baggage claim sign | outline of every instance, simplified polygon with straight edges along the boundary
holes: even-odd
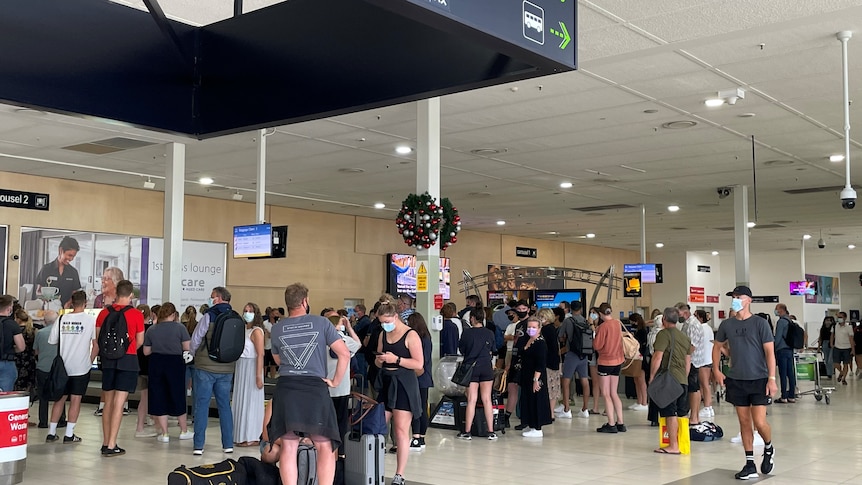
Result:
[[[490,35],[500,40],[527,50],[572,69],[576,68],[576,53],[577,49],[576,36],[576,0],[404,0],[476,30]],[[395,7],[391,0],[385,3],[388,8]]]

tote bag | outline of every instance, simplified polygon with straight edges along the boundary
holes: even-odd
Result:
[[[470,385],[472,378],[473,371],[477,361],[474,361],[470,364],[466,364],[463,360],[458,366],[452,377],[452,382],[460,386],[467,387]]]
[[[58,401],[64,394],[67,383],[69,379],[66,369],[65,364],[60,351],[60,338],[62,327],[60,326],[62,319],[62,315],[56,323],[58,332],[57,354],[53,360],[52,365],[45,383],[45,394],[50,401]]]
[[[668,365],[663,369],[661,369],[649,385],[648,390],[648,395],[660,409],[666,407],[682,395],[684,391],[683,388],[669,372],[669,367],[672,361],[673,350],[675,343],[675,335],[671,332],[671,337],[670,354],[668,360]]]

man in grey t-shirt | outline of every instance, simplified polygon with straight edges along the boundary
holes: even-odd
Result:
[[[771,429],[766,418],[766,406],[778,390],[776,382],[776,364],[774,352],[774,338],[771,328],[766,320],[751,313],[752,292],[747,286],[738,286],[726,294],[733,297],[732,310],[737,312],[736,317],[723,321],[715,335],[713,351],[713,362],[718,362],[723,351],[729,353],[732,367],[728,376],[723,375],[720,364],[713,367],[713,374],[718,385],[726,385],[726,400],[735,406],[740,426],[740,432],[746,457],[746,465],[734,478],[745,480],[758,477],[753,455],[754,436],[753,428],[757,429],[765,443],[761,472],[770,475],[774,469],[774,449],[771,442]]]
[[[561,344],[568,347],[562,367],[561,382],[562,403],[555,408],[556,415],[561,418],[570,419],[572,415],[569,405],[569,399],[572,379],[576,373],[581,383],[583,394],[583,407],[578,413],[579,418],[589,418],[588,403],[590,396],[590,391],[588,363],[589,355],[578,354],[571,347],[572,340],[576,335],[580,339],[580,332],[576,333],[576,325],[583,331],[592,333],[583,315],[583,304],[578,301],[572,301],[570,308],[572,312],[570,316],[566,317],[558,330],[559,337]]]

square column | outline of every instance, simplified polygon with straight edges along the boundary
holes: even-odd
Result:
[[[179,309],[182,303],[182,289],[181,284],[182,272],[184,222],[185,147],[182,143],[171,143],[166,146],[167,163],[166,168],[164,216],[164,226],[163,233],[164,241],[162,295],[162,301],[171,301]]]

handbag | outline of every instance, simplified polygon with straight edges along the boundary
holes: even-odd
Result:
[[[634,336],[625,326],[621,324],[622,330],[623,330],[622,337],[624,356],[627,361],[641,361],[643,358],[640,352],[640,344]]]
[[[507,387],[507,372],[502,369],[497,369],[494,374],[493,389],[500,393],[506,392]]]
[[[53,361],[47,378],[45,381],[45,386],[44,395],[51,401],[58,401],[64,394],[69,378],[60,350],[60,342],[62,315],[56,323],[58,332],[57,354]]]
[[[474,368],[476,364],[476,361],[474,361],[470,364],[466,364],[465,361],[461,361],[458,366],[452,377],[451,381],[455,384],[465,387],[469,386],[471,382]]]
[[[387,435],[387,428],[384,405],[365,395],[354,391],[351,396],[355,403],[355,407],[350,417],[349,422],[352,432],[361,435],[370,434],[374,435],[378,434]]]
[[[648,387],[648,395],[659,408],[661,409],[666,407],[680,397],[684,391],[683,387],[676,380],[669,371],[669,367],[672,361],[673,350],[675,339],[675,334],[671,332],[671,339],[670,352],[667,366],[659,371]]]

